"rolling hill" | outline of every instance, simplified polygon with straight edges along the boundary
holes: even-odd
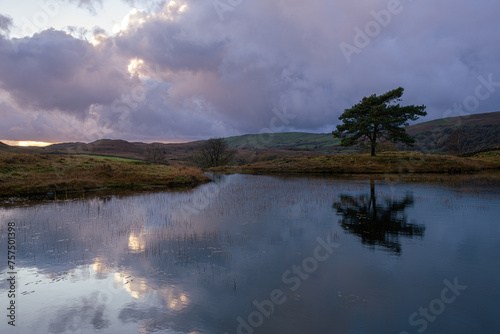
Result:
[[[65,143],[53,144],[47,147],[52,150],[56,150],[67,151],[72,150],[79,146],[84,145],[86,144],[82,142],[67,142],[69,143]]]
[[[456,153],[461,154],[483,150],[500,146],[500,112],[494,112],[490,113],[486,113],[440,119],[414,125],[407,127],[407,132],[416,139],[416,143],[413,148],[409,148],[402,145],[398,146],[402,149],[414,150],[426,153]]]
[[[286,132],[282,133],[250,134],[226,138],[226,141],[231,148],[244,148],[265,149],[263,148],[284,150],[305,151],[337,152],[342,149],[337,145],[341,142],[330,134],[321,134],[298,132]]]
[[[500,112],[495,112],[459,117],[445,118],[417,124],[407,127],[407,132],[417,140],[414,147],[397,146],[402,150],[410,150],[428,153],[457,153],[461,154],[488,149],[500,146]],[[360,149],[353,147],[348,148],[339,146],[340,140],[335,138],[330,134],[321,134],[298,132],[285,132],[283,133],[249,134],[225,138],[230,148],[238,150],[238,159],[250,161],[272,159],[278,156],[289,155],[316,155],[355,152]],[[145,159],[146,151],[153,146],[160,147],[169,163],[185,163],[187,156],[203,143],[203,141],[173,144],[130,142],[123,140],[102,139],[91,143],[83,143],[79,142],[55,144],[42,148],[26,148],[12,147],[0,142],[0,150],[33,151],[44,153],[58,153],[103,155],[141,159]]]
[[[407,132],[417,140],[413,148],[398,144],[398,149],[418,151],[426,153],[456,153],[461,154],[483,150],[500,146],[500,112],[494,112],[466,116],[445,118],[417,124],[406,127]],[[254,135],[247,135],[225,138],[230,147],[238,149],[246,148],[263,149],[275,149],[293,151],[313,151],[327,153],[352,152],[358,150],[354,148],[347,148],[338,146],[340,141],[329,134],[319,134],[295,132]]]
[[[102,139],[89,143],[63,143],[51,145],[38,150],[47,153],[82,154],[111,156],[138,159],[141,160],[145,159],[146,152],[151,146],[159,146],[165,154],[167,161],[172,162],[179,160],[184,160],[188,153],[192,151],[202,143],[196,142],[177,144],[172,144],[154,143],[150,144],[139,142],[129,142],[124,140]]]

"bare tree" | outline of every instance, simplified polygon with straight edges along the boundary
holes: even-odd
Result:
[[[192,157],[194,164],[201,168],[208,168],[212,167],[223,166],[229,164],[233,158],[234,154],[234,150],[230,149],[229,147],[223,138],[211,138],[202,144],[196,153]]]
[[[160,164],[164,164],[166,161],[166,153],[163,147],[159,144],[150,144],[146,149],[145,156],[146,160],[150,162]]]
[[[459,155],[464,152],[465,136],[466,138],[463,128],[457,127],[458,128],[454,128],[446,140],[445,145],[449,152],[453,154]]]

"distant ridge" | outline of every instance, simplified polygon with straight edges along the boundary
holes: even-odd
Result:
[[[67,143],[63,143],[53,144],[45,147],[48,149],[55,150],[71,150],[81,145],[85,145],[85,143],[81,142],[71,142]]]
[[[409,132],[416,132],[414,133],[422,132],[429,129],[429,127],[434,127],[447,128],[460,126],[467,125],[471,126],[482,125],[500,124],[500,111],[496,111],[498,112],[493,112],[460,116],[438,119],[416,124],[408,127],[407,130]]]
[[[0,150],[5,151],[9,151],[13,148],[12,147],[2,142],[0,142]]]
[[[500,146],[500,112],[494,112],[434,120],[413,125],[406,128],[408,133],[416,139],[415,147],[397,146],[401,149],[420,151],[426,153],[455,153],[462,154],[484,150]],[[331,133],[323,134],[299,132],[284,132],[280,133],[248,134],[226,138],[228,145],[253,159],[259,156],[287,155],[326,154],[355,152],[359,150],[354,147],[339,147],[339,140],[333,137]],[[108,139],[102,139],[89,143],[76,142],[55,144],[41,148],[29,148],[33,151],[49,153],[90,154],[124,157],[139,159],[145,159],[146,150],[153,145],[161,147],[170,162],[184,161],[188,155],[204,142],[202,141],[172,144],[129,142],[124,140]],[[0,142],[0,150],[12,150],[15,148]],[[16,146],[15,150],[27,150]]]
[[[142,160],[145,159],[146,150],[153,145],[160,146],[166,154],[168,161],[181,160],[191,151],[196,147],[200,145],[200,142],[196,142],[177,144],[170,144],[154,143],[150,144],[139,142],[130,142],[118,139],[102,139],[89,143],[73,142],[75,143],[63,143],[50,145],[41,149],[42,150],[47,153],[58,153],[81,154],[104,155],[110,156],[130,158]]]
[[[44,150],[57,151],[63,153],[69,153],[88,154],[120,156],[142,159],[144,157],[145,147],[148,144],[140,143],[133,143],[123,140],[102,139],[87,144],[81,142],[65,143],[55,144],[45,147]]]
[[[266,148],[270,149],[291,150],[297,151],[301,150],[306,151],[335,152],[346,149],[338,146],[340,140],[335,138],[330,134],[322,134],[299,132],[284,132],[282,133],[248,134],[246,135],[230,137],[226,138],[226,141],[231,148],[250,148],[259,149]]]
[[[398,145],[399,149],[421,151],[425,153],[462,153],[478,151],[500,146],[500,112],[486,113],[439,119],[413,125],[406,128],[407,132],[416,139],[415,147],[407,147],[402,144]],[[357,148],[339,147],[340,140],[335,138],[330,134],[320,134],[296,132],[284,132],[286,133],[262,134],[257,135],[253,134],[225,138],[231,148],[242,148],[273,149],[297,151],[313,151],[327,153],[352,152]]]
[[[452,151],[456,153],[461,153],[478,151],[498,146],[500,145],[500,112],[485,113],[439,119],[417,124],[407,127],[407,132],[417,140],[413,150],[421,151],[425,153],[444,153]]]

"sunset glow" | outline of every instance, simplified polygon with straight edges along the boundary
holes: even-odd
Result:
[[[133,75],[134,74],[136,74],[140,68],[144,63],[145,62],[141,59],[138,59],[136,58],[131,60],[129,65],[128,66],[128,72]]]
[[[0,140],[0,142],[1,142],[10,146],[32,147],[43,147],[48,146],[53,144],[53,143],[37,141],[18,141],[4,140]]]

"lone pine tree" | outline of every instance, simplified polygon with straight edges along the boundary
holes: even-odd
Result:
[[[368,97],[364,97],[360,102],[344,112],[339,118],[344,124],[338,125],[336,131],[332,131],[333,136],[341,139],[340,146],[351,146],[357,144],[369,143],[371,151],[371,156],[375,156],[375,150],[378,142],[382,139],[388,140],[394,143],[399,142],[412,146],[415,141],[412,137],[407,134],[404,127],[408,125],[408,120],[415,120],[422,116],[427,115],[426,106],[400,106],[397,102],[401,101],[404,89],[400,87],[378,96],[374,94]]]

